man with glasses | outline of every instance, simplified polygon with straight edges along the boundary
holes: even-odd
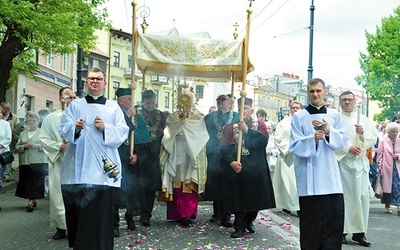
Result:
[[[341,115],[347,126],[350,135],[350,139],[345,147],[337,153],[343,186],[343,190],[345,209],[344,231],[342,243],[347,245],[346,235],[352,232],[352,240],[356,241],[362,246],[368,247],[372,244],[366,239],[365,234],[367,230],[368,224],[370,202],[369,201],[369,161],[366,154],[367,149],[373,147],[376,142],[378,136],[377,131],[372,121],[364,115],[358,114],[357,109],[362,107],[356,107],[356,102],[354,94],[350,91],[344,91],[340,96]]]
[[[209,222],[220,222],[222,226],[229,227],[233,227],[230,219],[231,215],[224,207],[222,189],[222,182],[224,170],[220,163],[220,149],[219,144],[224,130],[227,125],[237,122],[239,119],[238,113],[231,110],[231,99],[226,95],[223,94],[218,96],[217,101],[218,110],[207,115],[206,115],[204,119],[209,136],[210,137],[206,145],[207,161],[207,177],[205,195],[207,200],[213,201],[213,214]]]
[[[300,210],[300,241],[301,249],[341,249],[344,219],[344,208],[343,191],[339,168],[335,151],[344,148],[347,144],[349,137],[346,125],[338,111],[334,109],[326,108],[323,103],[323,98],[327,91],[325,87],[325,83],[322,79],[314,78],[307,84],[307,92],[311,103],[304,109],[296,112],[292,118],[290,134],[290,140],[289,151],[294,154],[294,163],[299,200]]]
[[[44,151],[48,158],[49,166],[48,171],[49,175],[50,203],[50,227],[57,229],[56,233],[52,236],[56,240],[60,240],[66,236],[66,232],[65,209],[61,191],[60,176],[65,151],[68,143],[62,139],[58,132],[58,129],[60,124],[63,111],[67,108],[71,101],[76,98],[74,91],[71,87],[64,87],[59,90],[59,101],[62,109],[53,112],[44,118],[40,132],[39,139],[40,139],[40,143]]]
[[[59,131],[60,135],[68,144],[65,154],[65,158],[61,172],[61,181],[62,193],[66,211],[66,218],[69,247],[76,249],[90,249],[109,250],[113,249],[114,238],[113,229],[114,197],[115,189],[120,187],[121,180],[119,171],[121,164],[118,148],[128,137],[129,128],[126,124],[123,113],[117,103],[109,101],[102,95],[107,84],[104,80],[105,76],[103,71],[98,68],[89,69],[86,84],[89,94],[84,98],[73,101],[63,113]]]

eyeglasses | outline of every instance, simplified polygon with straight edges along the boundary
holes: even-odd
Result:
[[[103,78],[99,78],[91,77],[86,78],[91,82],[101,82],[105,79]]]
[[[72,100],[76,99],[76,96],[62,96],[63,99],[67,99],[67,100],[71,99]]]
[[[339,101],[344,102],[349,102],[354,101],[354,98],[343,98]]]

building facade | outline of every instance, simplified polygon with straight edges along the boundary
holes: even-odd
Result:
[[[133,100],[135,104],[141,104],[141,93],[145,90],[150,89],[154,91],[157,97],[156,103],[158,108],[164,111],[174,112],[175,93],[179,86],[186,85],[193,88],[198,98],[197,107],[198,112],[207,115],[210,106],[216,106],[216,100],[219,95],[233,93],[236,99],[233,108],[237,112],[237,100],[242,89],[242,83],[220,82],[209,82],[199,79],[194,81],[183,77],[175,77],[159,75],[145,75],[136,68],[132,71],[132,65],[134,64],[132,34],[115,28],[106,31],[97,31],[98,42],[96,48],[89,53],[84,53],[80,65],[76,54],[68,55],[59,55],[37,56],[39,69],[37,76],[37,80],[21,75],[19,77],[17,86],[7,94],[7,99],[11,99],[12,111],[20,117],[24,117],[27,110],[37,112],[41,109],[47,108],[51,110],[60,108],[58,100],[58,90],[64,86],[70,86],[77,91],[77,71],[82,73],[82,81],[83,91],[87,93],[85,83],[88,69],[95,67],[101,68],[106,74],[107,87],[104,94],[110,100],[116,100],[116,90],[121,87],[126,88],[130,87],[133,79],[132,74],[134,70],[135,88]],[[283,73],[272,77],[247,79],[246,86],[247,97],[254,99],[254,110],[264,109],[268,115],[268,120],[277,122],[289,115],[289,105],[294,100],[300,101],[303,105],[307,105],[307,98],[306,86],[299,76],[287,73]],[[210,39],[210,35],[206,32],[180,35],[176,28],[170,30],[158,32],[151,34],[166,36],[183,36]],[[345,89],[328,87],[328,97],[332,99],[332,107],[339,108],[339,94]],[[369,103],[366,92],[355,91],[357,99],[363,99],[362,109],[364,114],[368,114]]]
[[[21,74],[19,75],[17,84],[11,92],[12,92],[10,104],[12,105],[12,112],[16,113],[18,117],[23,118],[27,111],[37,112],[42,109],[48,108],[50,111],[61,108],[58,101],[59,89],[65,86],[72,86],[76,78],[76,55],[57,55],[51,54],[46,56],[38,55],[37,60],[39,70],[35,78],[28,77]]]

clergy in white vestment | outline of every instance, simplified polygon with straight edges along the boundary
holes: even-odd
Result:
[[[276,147],[275,142],[275,137],[274,139],[277,124],[273,124],[272,122],[268,121],[264,122],[266,126],[269,136],[268,141],[266,148],[267,160],[270,172],[271,178],[272,181],[274,177],[274,172],[276,167],[277,159],[279,153],[279,149]]]
[[[68,143],[63,140],[59,134],[58,130],[61,120],[63,110],[68,106],[71,101],[75,99],[75,94],[71,87],[62,87],[59,92],[59,99],[62,109],[49,114],[43,121],[39,137],[41,146],[48,158],[49,190],[50,212],[50,227],[56,228],[56,232],[52,237],[57,240],[64,238],[66,235],[65,209],[61,191],[60,176],[64,157],[64,153]]]
[[[129,129],[125,122],[124,115],[117,103],[108,100],[102,95],[106,85],[105,76],[102,70],[98,68],[89,69],[86,84],[89,94],[83,98],[72,101],[63,114],[59,131],[61,136],[68,144],[65,154],[60,178],[66,213],[67,230],[69,246],[75,249],[85,249],[108,250],[113,249],[114,239],[113,225],[114,201],[115,188],[119,188],[121,180],[121,163],[118,151],[118,147],[128,138]]]
[[[302,249],[341,249],[344,220],[344,206],[343,191],[339,168],[335,151],[339,150],[345,147],[349,138],[347,127],[340,114],[337,110],[328,108],[323,105],[323,98],[327,91],[325,87],[325,83],[322,79],[314,78],[308,83],[307,92],[310,100],[310,104],[306,108],[295,113],[292,119],[291,125],[289,151],[293,153],[298,195],[299,195],[300,213],[300,244]]]
[[[163,196],[167,201],[167,220],[172,220],[177,221],[183,226],[188,226],[192,223],[191,219],[195,219],[197,215],[199,195],[204,195],[207,169],[206,146],[209,137],[204,120],[201,116],[195,114],[192,110],[196,98],[194,93],[188,91],[178,94],[178,111],[168,116],[162,142],[165,151],[161,158],[160,163],[163,167],[162,178],[162,192]]]
[[[270,172],[271,180],[273,180],[274,176],[274,174],[277,162],[279,151],[275,144],[275,135],[274,133],[269,135],[268,142],[266,148],[267,160]]]
[[[276,207],[282,210],[283,213],[289,214],[293,211],[299,212],[299,200],[297,192],[296,180],[294,168],[294,159],[293,155],[289,150],[290,127],[293,114],[302,109],[302,104],[296,100],[290,103],[290,116],[285,118],[279,122],[276,128],[274,139],[275,139],[275,144],[279,151],[277,162],[274,173],[273,186],[275,195]]]
[[[345,220],[344,227],[343,244],[347,244],[346,234],[353,234],[352,239],[363,246],[367,246],[371,245],[365,236],[367,231],[370,205],[369,176],[369,161],[366,154],[367,149],[373,147],[376,142],[378,135],[377,131],[372,121],[361,113],[361,105],[356,106],[356,102],[354,94],[350,91],[344,91],[340,96],[341,115],[347,126],[350,134],[350,139],[345,148],[337,152],[342,180],[345,205]]]

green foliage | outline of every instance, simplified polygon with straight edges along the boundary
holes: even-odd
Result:
[[[107,20],[107,14],[106,9],[96,9],[104,3],[104,0],[93,1],[71,0],[48,0],[44,1],[34,0],[21,0],[17,1],[1,0],[2,4],[0,8],[0,20],[9,29],[13,27],[16,35],[23,41],[27,48],[32,49],[40,50],[47,54],[51,52],[55,53],[66,54],[76,51],[75,44],[77,43],[83,48],[89,49],[95,47],[96,38],[93,34],[96,29],[101,29],[106,28]]]
[[[4,69],[9,73],[7,79],[3,79],[0,75],[0,89],[6,87],[5,82],[9,82],[8,87],[14,86],[16,80],[15,76],[18,72],[28,75],[34,74],[37,67],[34,61],[28,59],[32,57],[32,51],[39,51],[42,55],[47,55],[51,53],[58,54],[66,54],[75,53],[77,44],[86,51],[95,47],[97,38],[94,34],[95,30],[105,29],[109,28],[107,11],[104,7],[105,0],[15,0],[0,0],[0,68]],[[12,65],[13,69],[9,69]]]
[[[23,52],[17,57],[13,59],[13,66],[10,73],[10,77],[8,81],[7,88],[8,89],[10,89],[14,87],[17,83],[19,74],[23,74],[28,77],[31,77],[35,79],[37,78],[36,73],[38,69],[36,61],[37,53],[32,50],[28,50]]]
[[[375,34],[366,32],[367,44],[367,54],[360,53],[359,60],[360,66],[365,75],[358,75],[356,78],[357,83],[365,88],[370,94],[370,99],[380,101],[380,106],[382,113],[375,115],[374,119],[382,120],[389,119],[391,120],[394,115],[400,111],[400,52],[400,6],[394,10],[394,14],[388,17],[382,18],[381,27],[377,27]]]

